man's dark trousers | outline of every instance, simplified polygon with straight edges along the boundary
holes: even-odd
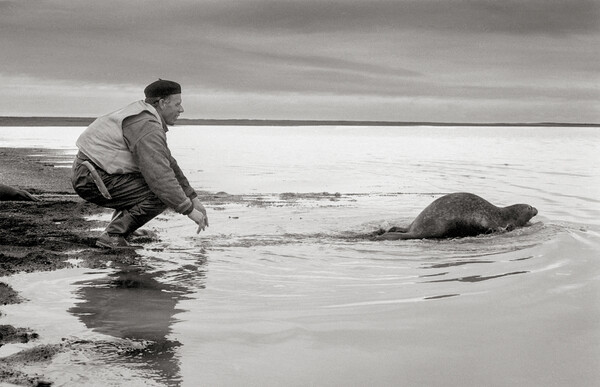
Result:
[[[96,165],[80,152],[74,161],[73,168],[72,184],[76,193],[85,200],[103,207],[115,209],[112,220],[104,231],[111,235],[119,235],[126,237],[164,211],[167,207],[150,189],[140,173],[118,174],[109,174]],[[94,181],[88,168],[81,163],[87,160],[94,166],[109,192],[112,199],[107,199],[101,194]]]

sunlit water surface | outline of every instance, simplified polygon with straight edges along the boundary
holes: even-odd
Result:
[[[30,316],[31,308],[65,323],[62,329],[40,323],[31,324],[47,342],[63,336],[129,339],[152,344],[135,356],[110,356],[90,365],[63,370],[73,358],[54,359],[55,381],[95,384],[99,375],[115,384],[300,386],[309,385],[455,385],[586,386],[600,383],[600,185],[599,158],[600,131],[594,128],[272,127],[173,127],[168,135],[172,152],[196,189],[240,195],[239,199],[206,202],[211,226],[199,236],[188,218],[167,211],[147,226],[158,231],[161,241],[145,245],[143,265],[100,272],[92,270],[15,276],[10,283],[33,301],[9,307],[2,318],[8,324]],[[471,191],[500,206],[528,202],[540,211],[530,226],[507,233],[441,241],[421,240],[373,242],[366,236],[380,228],[408,224],[427,204],[444,193]],[[73,155],[75,139],[83,128],[0,128],[0,146],[50,147]],[[49,297],[34,292],[42,283],[49,289],[68,289],[69,296]]]

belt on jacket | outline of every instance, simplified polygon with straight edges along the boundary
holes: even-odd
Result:
[[[110,200],[112,197],[103,182],[100,176],[94,166],[85,155],[81,152],[76,156],[81,160],[82,160],[81,164],[86,167],[89,171],[92,178],[95,184],[103,197]]]

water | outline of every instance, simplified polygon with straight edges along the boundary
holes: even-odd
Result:
[[[147,348],[134,356],[109,356],[55,379],[93,383],[101,369],[104,382],[185,386],[208,385],[461,385],[590,386],[600,382],[600,260],[600,174],[598,170],[600,133],[596,128],[330,127],[174,127],[168,134],[172,151],[193,185],[199,189],[238,195],[234,200],[224,194],[207,204],[211,227],[199,235],[188,218],[167,211],[148,225],[161,235],[161,241],[145,246],[143,267],[116,267],[108,273],[70,271],[69,284],[41,275],[35,281],[70,289],[70,306],[56,305],[67,321],[77,318],[68,329],[74,337],[93,335],[144,342]],[[540,211],[530,226],[508,233],[442,241],[419,240],[374,242],[363,237],[378,228],[406,224],[437,196],[458,190],[475,193],[498,205],[529,203]],[[82,128],[30,128],[18,131],[1,128],[0,146],[46,146],[73,154],[73,142]],[[34,288],[26,275],[12,279],[14,287],[26,294]],[[2,320],[13,321],[27,304],[11,306]],[[66,334],[35,326],[46,340]],[[50,368],[63,370],[71,358],[58,358]],[[53,300],[37,302],[42,314],[53,307]],[[113,372],[101,367],[107,363],[117,367]]]

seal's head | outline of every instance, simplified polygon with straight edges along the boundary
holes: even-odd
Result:
[[[509,217],[512,221],[513,226],[520,227],[526,225],[529,220],[535,216],[536,216],[538,212],[536,208],[530,205],[526,204],[516,204],[504,208],[507,213]]]
[[[153,105],[164,120],[169,125],[173,125],[179,116],[184,110],[181,104],[181,87],[177,82],[160,79],[148,85],[144,90],[145,98],[146,96],[145,102]]]

